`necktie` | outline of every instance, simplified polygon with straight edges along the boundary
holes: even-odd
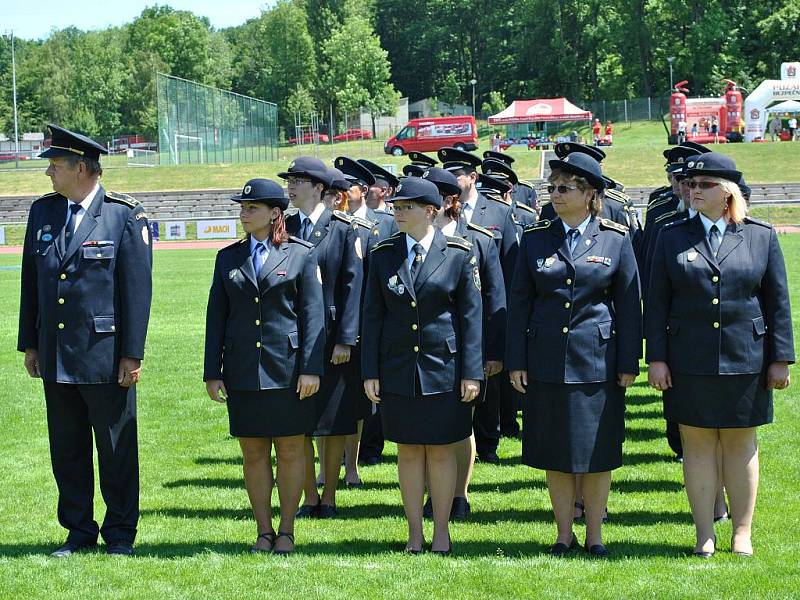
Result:
[[[721,236],[718,228],[715,223],[710,229],[709,234],[709,244],[713,254],[716,258],[721,242]]]
[[[469,203],[465,203],[462,208],[462,213],[464,220],[468,223],[470,223],[473,209]]]
[[[418,243],[413,245],[412,249],[415,254],[414,260],[412,262],[410,269],[411,276],[412,282],[415,283],[423,261],[423,247]]]
[[[580,236],[580,231],[577,229],[570,229],[567,233],[569,243],[570,253],[574,252],[578,239]]]
[[[255,274],[258,276],[263,265],[265,261],[264,257],[266,249],[263,243],[258,243],[255,247],[253,251],[252,260]]]
[[[69,243],[75,231],[76,217],[77,213],[82,209],[81,205],[77,203],[72,203],[69,207],[67,218],[64,229],[64,240],[62,250],[65,250]]]
[[[306,241],[308,241],[310,237],[312,229],[312,225],[311,221],[309,217],[304,217],[302,226],[301,231],[301,238]]]

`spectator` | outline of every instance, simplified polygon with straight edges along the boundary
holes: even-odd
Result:
[[[598,145],[600,140],[601,126],[600,120],[596,118],[593,123],[592,127],[592,131],[594,143],[594,145]]]
[[[690,131],[691,137],[696,137],[698,134],[698,128],[697,123],[693,123]]]
[[[774,142],[782,127],[781,119],[775,114],[770,121],[768,126],[768,130],[770,135],[770,139]]]
[[[788,126],[790,135],[788,140],[793,141],[795,137],[795,132],[797,128],[797,118],[793,115],[788,121]]]

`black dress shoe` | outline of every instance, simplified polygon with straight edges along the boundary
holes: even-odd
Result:
[[[455,497],[454,496],[450,514],[450,520],[462,520],[467,518],[471,511],[470,503],[463,497]]]
[[[713,557],[715,553],[716,552],[696,551],[692,551],[692,556],[699,558],[705,559],[709,559]]]
[[[106,545],[106,553],[109,555],[113,555],[132,556],[134,553],[134,549],[132,545],[127,543],[121,542],[115,542]]]
[[[73,554],[92,550],[96,548],[96,543],[79,544],[68,541],[51,553],[49,557],[58,558],[67,558]]]
[[[477,458],[481,462],[490,464],[499,465],[500,464],[500,460],[496,452],[486,452],[488,453],[479,454]]]
[[[561,557],[565,556],[571,552],[578,545],[577,539],[574,532],[572,538],[570,545],[568,545],[558,542],[552,545],[549,552],[551,556]]]
[[[315,505],[309,505],[305,504],[300,507],[296,513],[295,518],[314,518],[318,517],[319,513],[320,505],[320,501]]]
[[[334,518],[338,516],[338,511],[334,505],[319,504],[317,512],[316,517],[322,519],[327,519]]]
[[[431,549],[431,553],[434,554],[441,556],[450,556],[452,552],[452,544],[450,539],[448,535],[448,548],[445,550],[435,550]]]
[[[423,507],[423,518],[432,519],[433,517],[432,501],[429,495]]]
[[[609,554],[608,550],[605,545],[601,544],[596,544],[591,546],[586,545],[585,548],[588,553],[592,556],[598,558],[608,558]]]
[[[365,485],[364,484],[362,480],[357,480],[359,481],[351,482],[345,481],[345,487],[351,489],[356,489],[361,488]]]

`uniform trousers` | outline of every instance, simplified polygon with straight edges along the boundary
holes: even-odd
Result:
[[[139,480],[135,385],[125,389],[117,384],[72,384],[44,382],[52,469],[58,486],[58,518],[61,525],[68,530],[67,542],[82,545],[95,544],[99,533],[108,544],[116,543],[133,544],[139,517]],[[101,493],[106,504],[106,513],[101,528],[93,518],[94,477],[92,446],[93,431],[98,455],[98,467]]]

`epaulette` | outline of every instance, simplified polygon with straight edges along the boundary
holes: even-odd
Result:
[[[472,244],[464,238],[453,236],[445,236],[446,238],[447,246],[460,248],[469,252],[472,248]]]
[[[534,209],[523,203],[518,203],[514,206],[518,207],[516,208],[520,208],[524,211],[531,213],[536,214],[536,211]]]
[[[476,224],[472,223],[467,223],[467,229],[471,229],[479,232],[488,236],[493,239],[495,238],[491,230]]]
[[[690,220],[688,216],[686,216],[679,219],[670,222],[665,224],[662,229],[666,229],[674,227],[674,226],[684,224],[689,222]]]
[[[339,220],[346,223],[346,224],[351,225],[353,217],[342,211],[334,210],[332,213],[332,218]]]
[[[139,201],[127,195],[108,190],[106,190],[105,195],[106,198],[115,202],[121,203],[126,205],[131,208],[135,208],[136,206],[141,205]]]
[[[629,228],[624,225],[618,223],[609,219],[601,218],[599,221],[600,227],[613,230],[624,235],[628,233]]]
[[[624,203],[628,201],[630,198],[628,195],[615,189],[609,189],[605,191],[605,195],[619,200]]]
[[[678,212],[677,210],[672,210],[674,211],[669,211],[663,214],[658,216],[653,222],[658,223],[679,213]]]
[[[549,219],[545,219],[529,225],[525,228],[523,233],[527,233],[539,230],[544,230],[550,227],[552,223]]]
[[[773,228],[772,224],[769,223],[765,221],[760,220],[750,216],[746,216],[744,220],[747,222],[763,226],[764,227],[771,229]]]
[[[64,197],[59,193],[54,191],[46,194],[37,199],[39,200],[51,198],[59,198]]]
[[[385,240],[381,241],[372,248],[371,252],[374,252],[380,249],[386,248],[393,247],[398,238],[394,235]]]
[[[663,205],[669,202],[671,198],[669,197],[660,197],[652,202],[647,206],[647,210],[651,210],[655,208]]]
[[[528,188],[533,189],[535,187],[533,183],[523,180],[519,180],[517,185],[521,185]]]
[[[624,201],[616,197],[612,196],[604,196],[603,201],[608,203],[609,204],[613,204],[621,206],[624,206]]]
[[[293,236],[289,236],[288,239],[289,242],[296,243],[300,244],[308,248],[313,248],[314,244],[310,242],[304,240],[298,237]]]
[[[668,186],[662,186],[658,188],[657,188],[650,193],[648,197],[650,201],[659,196],[666,191],[670,190],[672,188]]]
[[[498,202],[507,206],[511,206],[511,200],[508,200],[502,197],[501,195],[482,192],[484,196],[491,200]]]
[[[359,217],[355,216],[351,216],[351,221],[354,228],[357,228],[358,225],[367,229],[372,229],[378,223],[374,223],[366,219]]]
[[[394,233],[387,239],[398,238],[400,235],[404,232],[398,231]]]
[[[624,205],[623,210],[630,212],[636,212],[636,208],[634,204],[630,203],[632,204],[626,204]]]
[[[241,244],[247,242],[248,237],[244,237],[244,238],[238,240],[222,248],[217,253],[221,253],[231,249],[237,247]]]

